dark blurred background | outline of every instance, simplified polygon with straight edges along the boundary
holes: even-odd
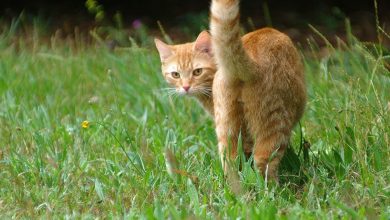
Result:
[[[37,17],[46,22],[48,29],[62,29],[66,31],[76,26],[83,30],[87,30],[100,22],[107,24],[114,23],[115,14],[120,13],[123,27],[131,28],[135,21],[146,25],[151,29],[158,29],[157,23],[158,19],[167,29],[180,36],[179,27],[188,27],[187,31],[194,27],[207,28],[207,21],[209,0],[130,0],[126,1],[116,0],[99,0],[93,1],[104,13],[104,18],[97,22],[96,12],[87,9],[86,0],[0,0],[0,19],[9,20],[23,13],[27,17],[32,18]],[[242,22],[251,27],[273,26],[287,32],[292,38],[299,39],[303,38],[313,31],[308,27],[309,23],[328,36],[336,35],[343,36],[346,28],[345,24],[346,18],[349,18],[354,35],[363,40],[376,40],[375,15],[374,0],[296,0],[292,1],[274,0],[242,0]],[[390,22],[390,0],[377,0],[379,24],[387,30]]]

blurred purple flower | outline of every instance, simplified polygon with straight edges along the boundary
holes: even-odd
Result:
[[[141,28],[142,24],[142,23],[140,19],[137,19],[133,21],[132,24],[133,28],[137,29]]]

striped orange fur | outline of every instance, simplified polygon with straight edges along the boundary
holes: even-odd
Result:
[[[244,153],[248,155],[253,154],[255,164],[264,175],[272,179],[277,179],[277,169],[281,158],[288,145],[292,130],[303,115],[306,101],[306,94],[303,67],[299,54],[288,36],[272,28],[265,28],[240,36],[239,13],[239,0],[212,0],[210,20],[211,36],[206,32],[201,32],[195,42],[177,45],[168,45],[159,40],[155,40],[156,46],[159,52],[162,64],[162,71],[166,80],[178,93],[191,95],[197,98],[203,106],[214,118],[220,156],[225,171],[231,170],[225,160],[236,158],[237,154],[238,139],[241,134]],[[202,69],[201,74],[195,74],[196,69]],[[187,92],[182,89],[190,87]]]
[[[163,75],[168,84],[172,87],[175,93],[183,95],[187,95],[195,97],[201,103],[205,110],[209,112],[212,116],[214,113],[213,108],[212,85],[216,68],[215,62],[212,56],[211,47],[211,39],[207,31],[201,32],[195,42],[176,45],[168,45],[157,39],[154,40],[159,53],[162,65],[161,67]],[[200,75],[194,73],[197,71],[201,71]],[[174,76],[178,74],[179,77]]]
[[[212,47],[217,67],[213,83],[214,115],[219,149],[223,165],[225,162],[225,154],[230,158],[235,158],[237,153],[237,143],[239,133],[249,135],[253,143],[252,149],[255,163],[262,173],[272,179],[277,179],[277,168],[290,139],[292,129],[302,117],[306,101],[306,93],[303,68],[299,54],[288,36],[272,28],[263,28],[240,37],[239,12],[239,0],[212,0],[210,26],[212,38]],[[231,151],[226,149],[231,142]]]

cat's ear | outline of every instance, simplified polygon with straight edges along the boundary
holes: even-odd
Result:
[[[202,31],[198,36],[195,42],[194,47],[195,50],[200,51],[206,53],[210,55],[212,55],[211,44],[211,38],[210,34],[206,31]]]
[[[168,58],[173,54],[172,49],[173,48],[169,45],[156,38],[154,39],[156,47],[159,53],[161,61],[163,62],[164,61]]]

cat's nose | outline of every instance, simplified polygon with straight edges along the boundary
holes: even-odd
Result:
[[[190,88],[190,86],[183,86],[183,88],[187,93]]]

